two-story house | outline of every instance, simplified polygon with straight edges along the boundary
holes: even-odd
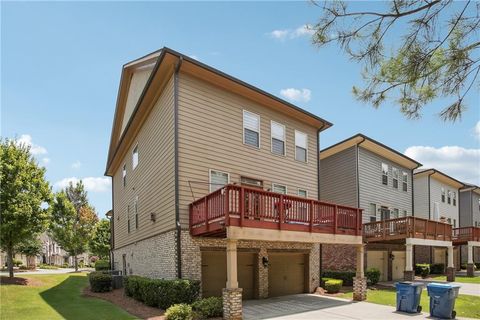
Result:
[[[110,144],[106,174],[112,177],[113,210],[111,220],[113,227],[112,252],[114,268],[124,273],[160,278],[186,278],[202,280],[202,296],[223,296],[225,318],[241,317],[240,295],[244,299],[259,298],[313,291],[319,284],[319,243],[338,243],[354,245],[361,261],[363,257],[361,230],[361,209],[318,202],[319,133],[331,126],[329,122],[244,82],[168,48],[163,49],[128,63],[123,67]],[[363,275],[363,264],[359,262],[355,290],[356,299],[365,299],[366,280]]]

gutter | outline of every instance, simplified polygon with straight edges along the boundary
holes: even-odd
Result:
[[[320,179],[320,170],[321,166],[320,161],[320,133],[326,125],[324,122],[321,127],[317,129],[317,148],[316,152],[317,156],[317,198],[319,202],[321,198],[321,194],[320,190],[321,186]],[[322,273],[322,263],[323,259],[322,254],[322,245],[320,242],[319,249],[319,287],[321,283]]]
[[[175,181],[175,213],[176,233],[177,267],[177,276],[179,279],[182,278],[182,268],[181,245],[181,232],[179,200],[179,158],[178,153],[179,141],[179,137],[178,120],[179,116],[178,107],[178,74],[181,67],[183,61],[183,57],[180,57],[175,67],[174,76],[174,141]]]
[[[427,219],[431,220],[431,189],[430,191],[431,183],[431,177],[434,173],[435,175],[435,170],[428,175],[428,209],[429,211],[428,216],[429,218]]]
[[[360,208],[360,195],[359,176],[359,147],[364,141],[365,143],[366,138],[365,136],[361,136],[362,138],[362,140],[356,144],[356,171],[357,197],[357,208]]]

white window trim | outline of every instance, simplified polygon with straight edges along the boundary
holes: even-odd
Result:
[[[132,170],[135,170],[137,166],[138,168],[139,163],[139,159],[138,146],[138,142],[137,142],[132,150]],[[138,165],[134,166],[133,158],[134,152],[137,148],[137,155],[138,161],[137,159],[137,164]]]
[[[227,174],[227,184],[230,184],[230,173],[219,170],[213,169],[209,169],[209,191],[211,194],[212,190],[212,186],[211,175],[212,171],[218,172],[220,173]]]
[[[273,190],[275,190],[275,186],[285,187],[285,195],[288,195],[288,189],[287,185],[285,185],[278,183],[273,183],[272,181],[272,192],[276,192]]]
[[[392,187],[395,189],[399,189],[400,179],[400,170],[396,167],[392,166]],[[396,180],[397,182],[397,187],[394,186],[394,181]],[[395,170],[397,174],[397,178],[395,178]],[[403,181],[402,183],[402,191],[403,189]]]
[[[297,196],[304,197],[299,194],[300,190],[303,191],[305,191],[306,195],[305,198],[308,198],[308,190],[303,188],[297,188]]]
[[[242,136],[243,144],[246,146],[251,147],[256,149],[260,149],[261,147],[261,117],[260,115],[250,111],[243,109],[242,116]],[[258,127],[258,147],[250,145],[251,144],[246,144],[245,139],[245,128],[244,117],[245,113],[249,113],[258,117],[259,126]]]
[[[277,156],[279,156],[286,157],[287,153],[286,140],[287,131],[286,133],[286,127],[285,125],[273,120],[271,120],[270,131],[270,139],[271,149],[271,153]],[[272,124],[275,124],[283,127],[284,136],[282,142],[283,140],[284,146],[284,151],[283,155],[278,154],[273,152],[273,145],[272,141],[273,139]]]
[[[304,132],[298,130],[294,130],[294,157],[295,161],[302,162],[300,163],[305,163],[307,164],[309,160],[308,139],[308,134]],[[306,161],[303,161],[297,160],[296,155],[296,146],[297,148],[296,141],[296,133],[298,132],[305,135],[306,139]]]
[[[126,187],[126,183],[127,171],[127,165],[125,162],[122,167],[122,184],[124,188]]]

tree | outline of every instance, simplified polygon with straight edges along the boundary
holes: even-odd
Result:
[[[45,169],[38,166],[35,160],[31,155],[29,147],[23,144],[18,144],[16,140],[0,140],[0,245],[1,249],[7,253],[7,262],[9,273],[9,277],[13,277],[13,257],[15,250],[22,242],[30,240],[37,235],[46,229],[50,215],[47,206],[51,199],[51,190],[49,185],[45,178]]]
[[[94,209],[89,205],[86,191],[81,180],[75,186],[70,182],[69,186],[55,195],[55,200],[52,206],[52,220],[50,226],[50,231],[54,240],[75,259],[75,271],[78,271],[78,265],[77,256],[83,253],[87,250],[88,244],[93,234],[96,222],[99,221]]]
[[[89,246],[90,252],[94,255],[98,256],[101,259],[108,259],[110,251],[110,221],[106,219],[102,219],[98,221],[95,227],[94,235],[91,239]]]
[[[396,0],[388,2],[376,2],[376,6],[381,9],[374,11],[350,11],[343,1],[325,1],[323,5],[323,13],[319,21],[313,28],[313,43],[321,47],[334,42],[352,59],[365,65],[363,75],[366,85],[363,89],[354,87],[353,92],[357,99],[370,103],[377,108],[388,99],[394,100],[399,106],[402,113],[408,118],[420,118],[422,110],[427,104],[440,97],[449,98],[453,100],[438,113],[443,120],[453,122],[460,118],[465,107],[465,97],[473,87],[478,90],[478,77],[480,70],[480,42],[478,36],[480,25],[480,2],[469,1],[456,3],[452,0]],[[385,48],[385,38],[391,43],[391,47]]]
[[[18,252],[23,254],[27,256],[27,266],[31,266],[35,267],[35,258],[37,255],[41,255],[43,252],[43,246],[41,242],[38,238],[39,237],[35,237],[30,239],[29,239],[20,243],[16,249],[16,252]]]

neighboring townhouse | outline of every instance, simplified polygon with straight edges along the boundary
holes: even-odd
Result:
[[[414,169],[418,168],[421,164],[414,160],[383,144],[362,134],[358,134],[320,151],[320,200],[325,201],[330,201],[363,209],[363,223],[373,222],[398,218],[412,216],[414,211],[412,178]],[[367,265],[377,267],[381,272],[381,280],[400,279],[404,277],[405,259],[405,244],[377,243],[367,245]],[[355,254],[349,246],[325,245],[322,248],[322,268],[351,270],[355,263]]]
[[[454,228],[458,227],[460,218],[459,215],[459,189],[463,187],[463,183],[455,179],[436,169],[420,169],[414,172],[414,185],[415,195],[414,199],[415,209],[415,216],[435,221],[440,221],[448,223]],[[444,248],[428,246],[415,246],[415,263],[438,263],[447,264],[447,250]],[[456,264],[459,266],[459,253],[457,249],[454,252]]]
[[[313,291],[319,284],[319,243],[341,243],[355,246],[360,257],[355,282],[355,299],[365,299],[366,280],[363,275],[363,250],[361,232],[361,209],[318,202],[318,149],[320,133],[332,125],[328,122],[270,94],[168,48],[156,52],[126,64],[123,68],[113,126],[106,172],[113,179],[112,242],[113,266],[124,273],[160,278],[186,278],[202,280],[202,296],[223,296],[225,318],[241,317],[241,297],[245,299],[260,298]]]

